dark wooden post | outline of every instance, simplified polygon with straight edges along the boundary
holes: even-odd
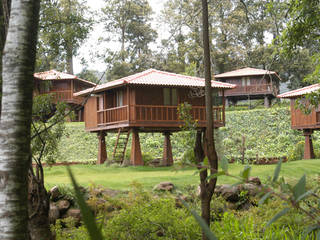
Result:
[[[138,129],[132,129],[132,141],[131,152],[130,161],[131,165],[137,166],[139,165],[143,165],[142,154],[141,155],[141,150],[139,138],[139,134],[137,130]]]
[[[171,166],[173,165],[173,161],[172,150],[170,138],[171,133],[169,132],[165,132],[163,133],[164,137],[164,141],[163,154],[162,165],[165,166]]]
[[[313,130],[309,129],[304,129],[303,132],[304,137],[305,135],[305,140],[304,155],[304,159],[314,159],[315,157],[313,149],[312,139],[311,136],[313,132]]]
[[[98,155],[97,164],[103,164],[107,159],[106,145],[105,138],[106,135],[104,131],[100,131],[98,134],[99,143],[98,150]]]

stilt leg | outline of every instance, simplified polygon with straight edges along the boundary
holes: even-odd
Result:
[[[308,129],[304,129],[303,132],[304,137],[305,135],[305,142],[304,155],[304,159],[314,159],[315,157],[313,149],[313,145],[311,135],[312,137],[313,130]]]
[[[170,138],[170,132],[165,132],[164,135],[164,141],[163,156],[162,165],[165,166],[171,166],[173,165],[173,161],[172,150]]]
[[[98,133],[99,144],[98,149],[98,155],[97,164],[103,164],[107,159],[106,145],[105,140],[105,135],[106,135],[104,131],[102,131]]]
[[[131,157],[130,161],[131,165],[135,166],[142,165],[143,165],[143,162],[142,157],[140,144],[138,131],[136,129],[132,129],[132,140],[131,153]]]

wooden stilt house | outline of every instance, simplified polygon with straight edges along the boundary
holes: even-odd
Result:
[[[305,95],[310,93],[320,91],[320,84],[315,84],[309,86],[291,91],[278,95],[278,98],[285,98],[290,99],[291,103],[291,126],[293,129],[302,130],[305,137],[304,159],[311,159],[315,158],[312,141],[312,134],[314,130],[320,130],[320,106],[317,108],[312,107],[311,112],[308,114],[304,111],[296,107],[296,100],[298,99],[308,106],[308,101],[304,97]]]
[[[245,67],[247,68],[238,69],[236,70],[215,75],[215,79],[219,81],[234,84],[238,87],[225,91],[226,103],[227,107],[231,103],[235,105],[239,100],[264,99],[264,103],[265,107],[270,107],[271,100],[276,97],[279,92],[279,84],[280,78],[276,72],[260,69]]]
[[[198,120],[198,128],[205,128],[206,120],[205,114],[204,79],[160,71],[152,69],[103,84],[74,94],[77,97],[86,97],[90,96],[85,106],[84,114],[85,126],[87,131],[98,133],[99,145],[98,163],[102,163],[107,159],[106,150],[105,137],[107,132],[117,132],[118,135],[113,153],[113,155],[118,151],[117,149],[123,133],[124,143],[120,151],[122,155],[119,155],[123,162],[123,159],[130,132],[132,135],[131,158],[130,160],[132,165],[143,165],[139,137],[139,132],[162,132],[164,136],[164,145],[162,165],[172,165],[173,161],[170,138],[170,133],[177,131],[181,131],[180,126],[184,123],[179,120],[177,109],[178,104],[186,102],[192,105],[191,113],[193,118]],[[224,90],[236,87],[231,84],[212,81],[214,108],[213,106],[214,123],[214,127],[218,128],[225,125],[224,98]]]
[[[75,109],[76,121],[83,121],[83,111],[84,107],[82,106],[84,102],[84,97],[76,97],[72,94],[92,87],[97,85],[87,80],[78,78],[77,76],[61,72],[54,70],[44,72],[34,73],[34,83],[35,81],[34,90],[34,95],[45,94],[53,94],[53,100],[55,103],[60,102],[64,102],[68,104],[70,108]]]

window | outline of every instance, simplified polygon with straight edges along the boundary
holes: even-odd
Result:
[[[223,105],[223,99],[222,94],[219,94],[219,90],[215,89],[212,89],[212,102],[213,106],[219,106]]]
[[[123,106],[123,91],[117,91],[116,94],[116,106],[118,107]]]
[[[251,84],[250,77],[242,77],[242,86],[250,86]]]
[[[168,106],[169,105],[175,106],[178,105],[177,89],[173,88],[165,88],[164,87],[163,92],[164,105]]]

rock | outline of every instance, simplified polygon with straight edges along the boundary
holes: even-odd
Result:
[[[57,202],[57,206],[59,210],[60,214],[62,214],[66,212],[70,207],[70,202],[67,200],[60,200]]]
[[[62,218],[66,218],[70,217],[74,219],[76,227],[77,225],[78,227],[81,221],[81,213],[80,209],[78,209],[70,208],[62,217]]]
[[[51,188],[50,192],[51,196],[51,200],[53,201],[57,201],[58,199],[61,195],[61,194],[57,186],[55,186]]]
[[[261,182],[259,178],[257,177],[250,177],[248,181],[250,183],[260,186],[261,184]]]
[[[153,188],[153,190],[166,191],[172,191],[174,187],[173,183],[169,182],[162,182],[160,183]]]
[[[110,197],[116,197],[118,195],[122,193],[122,192],[118,190],[108,189],[103,189],[102,192],[102,194],[107,196]]]
[[[241,191],[247,191],[249,196],[255,196],[260,192],[260,188],[256,185],[251,183],[247,183],[239,186]]]
[[[50,224],[55,224],[56,221],[60,216],[59,208],[55,205],[57,204],[51,203],[50,205],[49,216],[49,220]]]
[[[221,187],[221,196],[227,201],[231,202],[235,202],[239,201],[239,195],[240,191],[238,187],[237,186],[223,185]]]
[[[219,196],[220,194],[221,196],[222,190],[222,186],[221,185],[217,185],[215,188],[214,193]]]
[[[190,201],[190,198],[186,197],[188,196],[180,195],[182,196],[177,196],[175,199],[175,206],[178,208],[182,208],[183,206],[182,201],[186,202]]]

